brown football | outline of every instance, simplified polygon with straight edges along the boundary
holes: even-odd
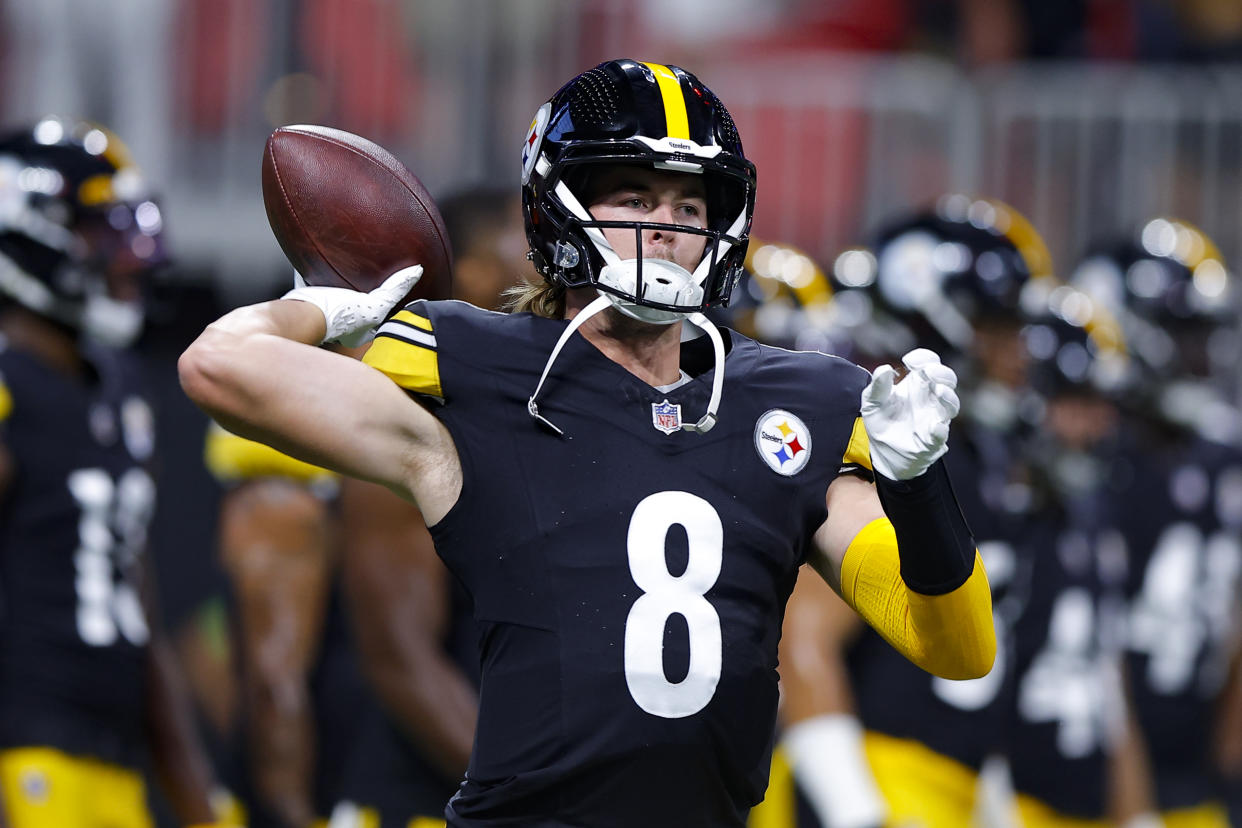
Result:
[[[452,253],[444,223],[436,205],[421,182],[395,156],[372,141],[341,130],[315,125],[296,125],[277,128],[267,141],[262,164],[262,191],[269,223],[286,257],[309,284],[371,291],[396,270],[419,263],[424,267],[423,277],[401,304],[419,298],[448,298],[451,292]]]

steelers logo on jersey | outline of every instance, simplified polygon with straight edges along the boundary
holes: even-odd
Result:
[[[773,409],[762,415],[757,422],[755,432],[755,446],[759,455],[772,470],[784,476],[794,475],[806,467],[811,451],[811,436],[808,428],[797,416],[780,409]]]

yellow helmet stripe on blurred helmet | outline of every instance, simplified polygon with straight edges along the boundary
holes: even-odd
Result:
[[[1026,217],[1009,205],[998,200],[990,198],[986,199],[998,212],[997,228],[1016,248],[1027,266],[1031,278],[1041,278],[1052,277],[1054,273],[1051,254],[1042,237]]]
[[[667,133],[668,137],[689,140],[690,137],[687,110],[679,79],[666,65],[651,63],[644,63],[654,73],[661,95],[665,111]]]

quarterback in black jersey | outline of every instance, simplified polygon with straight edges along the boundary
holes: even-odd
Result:
[[[724,105],[698,79],[678,67],[616,59],[575,77],[538,111],[524,145],[523,198],[532,259],[543,276],[506,316],[458,302],[416,302],[383,322],[422,270],[401,270],[370,294],[332,288],[298,288],[279,301],[237,309],[208,327],[181,357],[181,382],[191,398],[227,427],[328,467],[384,484],[418,503],[442,557],[470,594],[481,629],[479,722],[470,767],[445,816],[451,826],[739,826],[765,790],[777,701],[777,648],[784,606],[801,563],[810,563],[888,640],[924,668],[958,679],[987,673],[995,647],[986,577],[940,461],[956,406],[955,375],[927,350],[907,354],[905,378],[886,365],[873,376],[838,357],[771,349],[709,323],[702,311],[727,301],[745,250],[754,199],[754,172]],[[352,340],[383,321],[363,366],[312,346],[328,340]]]
[[[142,768],[153,766],[178,817],[186,824],[212,822],[208,775],[168,644],[148,611],[144,543],[156,488],[147,468],[153,452],[153,422],[136,356],[125,348],[141,329],[141,278],[160,258],[160,217],[123,145],[109,131],[95,124],[50,118],[0,137],[0,290],[0,593],[0,807],[9,828],[151,827]]]

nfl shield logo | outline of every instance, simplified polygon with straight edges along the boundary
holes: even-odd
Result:
[[[652,418],[654,427],[666,434],[671,434],[679,430],[682,424],[681,413],[681,406],[677,404],[670,404],[666,398],[662,403],[652,403]]]

